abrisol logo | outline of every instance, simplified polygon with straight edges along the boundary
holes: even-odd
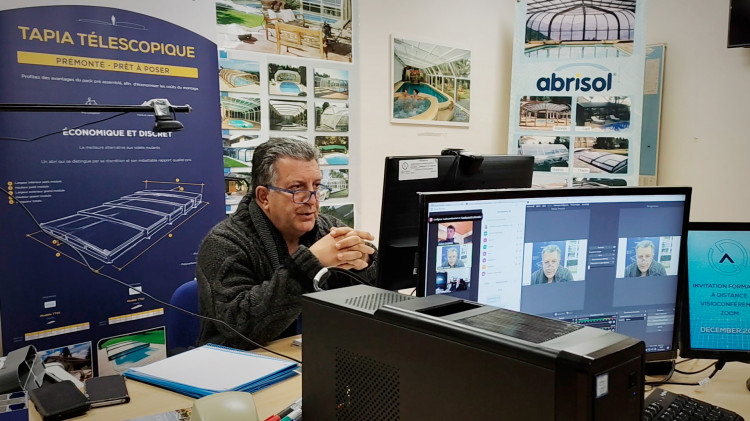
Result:
[[[588,77],[581,77],[579,73],[574,77],[566,77],[568,78],[559,77],[553,72],[550,77],[542,77],[537,80],[537,89],[540,91],[554,91],[558,92],[565,91],[576,91],[587,92],[592,90],[596,92],[609,91],[612,87],[613,73],[608,73],[606,77],[598,77],[594,78]]]

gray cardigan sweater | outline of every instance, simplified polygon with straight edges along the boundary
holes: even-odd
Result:
[[[301,295],[313,291],[312,280],[323,266],[307,248],[327,234],[333,226],[346,226],[343,222],[331,216],[319,215],[314,228],[300,238],[300,246],[291,256],[281,234],[272,224],[250,194],[243,198],[236,212],[217,224],[202,242],[198,255],[196,271],[199,288],[199,310],[201,315],[222,320],[256,342],[263,344],[275,339],[289,328],[293,329],[301,312]],[[212,343],[242,349],[252,349],[256,346],[244,340],[225,326],[215,322],[202,320],[198,344]],[[376,253],[371,256],[369,266],[363,271],[352,271],[374,285],[376,278]],[[332,286],[350,285],[351,281],[346,274],[328,272],[328,283]]]

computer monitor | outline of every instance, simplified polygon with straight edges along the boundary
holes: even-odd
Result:
[[[731,223],[693,222],[689,224],[687,238],[687,279],[683,302],[684,311],[680,349],[680,356],[690,358],[698,358],[750,362],[750,223]]]
[[[422,214],[418,295],[447,294],[489,305],[605,329],[643,340],[646,345],[646,361],[672,361],[677,355],[679,317],[678,288],[688,219],[691,191],[689,187],[606,187],[600,188],[532,189],[420,193]],[[464,234],[459,240],[447,241],[446,232],[447,225],[460,226]],[[649,368],[666,369],[663,364],[651,364]]]
[[[419,219],[420,211],[417,192],[422,191],[463,190],[531,187],[534,159],[530,156],[492,155],[475,156],[458,155],[416,156],[398,156],[386,157],[385,165],[380,230],[378,240],[378,285],[382,288],[392,290],[417,287],[416,271],[418,252]]]

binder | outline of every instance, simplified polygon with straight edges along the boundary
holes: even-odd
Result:
[[[207,344],[141,367],[130,368],[123,373],[125,377],[144,382],[196,398],[227,391],[242,391],[252,393],[295,375],[298,364],[294,362],[213,344]]]

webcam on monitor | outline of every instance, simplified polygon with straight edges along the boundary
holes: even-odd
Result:
[[[441,151],[441,155],[456,156],[459,158],[459,168],[465,175],[473,175],[478,173],[484,159],[483,155],[477,155],[463,149],[453,148],[446,148]]]

